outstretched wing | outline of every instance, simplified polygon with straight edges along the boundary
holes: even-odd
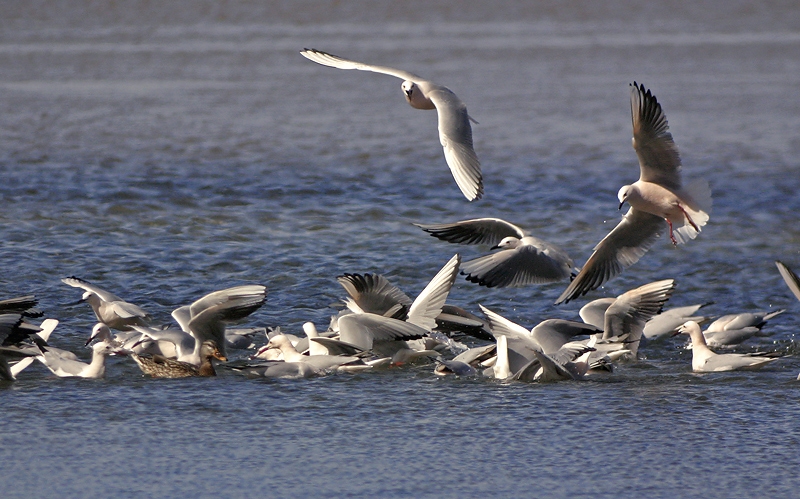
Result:
[[[556,304],[565,303],[595,289],[619,274],[626,268],[637,262],[649,249],[665,229],[666,224],[663,218],[638,210],[631,207],[618,225],[596,246],[592,254],[576,277],[557,300]]]
[[[639,159],[640,167],[640,177],[642,181],[657,183],[676,191],[681,188],[681,179],[680,175],[681,165],[679,153],[671,135],[666,117],[661,106],[654,95],[642,85],[637,85],[635,81],[631,86],[631,109],[633,129],[633,146]]]

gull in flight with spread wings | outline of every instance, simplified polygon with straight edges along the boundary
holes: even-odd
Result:
[[[618,225],[603,239],[595,247],[592,254],[577,276],[557,300],[556,304],[570,301],[598,287],[638,261],[668,226],[670,237],[674,245],[694,239],[708,220],[712,202],[710,189],[706,181],[700,180],[684,186],[681,179],[681,163],[678,150],[669,131],[667,119],[655,96],[642,85],[637,85],[635,81],[631,86],[631,107],[633,131],[633,146],[639,159],[640,169],[640,179],[632,184],[623,186],[618,193],[620,209],[626,202],[631,206]]]
[[[469,116],[465,105],[450,89],[424,79],[412,73],[394,68],[366,64],[346,59],[314,49],[305,49],[300,52],[304,57],[319,64],[340,69],[354,69],[390,75],[404,80],[401,87],[408,103],[414,108],[426,110],[436,109],[438,114],[438,125],[440,141],[444,150],[445,158],[457,184],[466,198],[471,201],[482,198],[483,187],[480,163],[473,148],[472,133]]]
[[[467,276],[467,280],[489,287],[521,286],[529,284],[554,282],[569,279],[574,268],[573,262],[566,252],[547,242],[532,236],[519,227],[499,218],[482,218],[442,224],[414,224],[435,237],[451,243],[470,244],[490,244],[499,251],[462,263],[461,273]]]

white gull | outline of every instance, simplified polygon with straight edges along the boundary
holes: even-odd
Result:
[[[773,361],[778,359],[769,353],[747,354],[730,353],[724,354],[717,354],[708,347],[699,325],[693,321],[688,321],[678,329],[678,334],[688,334],[692,342],[692,371],[697,372],[716,372],[740,370],[753,370],[758,369]]]
[[[491,287],[519,286],[529,284],[554,282],[568,279],[574,268],[573,262],[566,252],[555,246],[531,235],[519,227],[500,218],[479,218],[452,223],[432,224],[414,224],[435,237],[451,243],[466,244],[487,244],[500,251],[465,262],[461,266],[461,273],[466,275],[468,281]]]
[[[305,49],[300,52],[304,57],[319,64],[340,69],[354,69],[384,74],[397,77],[404,80],[401,87],[408,103],[414,108],[426,110],[436,109],[438,114],[438,125],[440,142],[443,147],[446,161],[459,187],[466,198],[471,201],[482,197],[483,187],[480,163],[474,150],[470,120],[465,104],[449,89],[424,79],[410,72],[383,66],[371,65],[346,59],[314,49]]]
[[[600,286],[639,260],[649,249],[668,226],[670,238],[675,245],[695,238],[708,220],[712,201],[708,183],[702,180],[684,186],[681,177],[681,162],[677,148],[668,129],[667,119],[654,95],[642,85],[637,85],[635,81],[631,86],[631,107],[633,130],[633,146],[638,156],[640,167],[640,179],[630,185],[623,186],[618,192],[619,208],[626,202],[632,206],[618,225],[595,246],[592,254],[577,276],[556,301],[556,304],[570,301]]]
[[[112,328],[125,331],[130,330],[133,325],[147,325],[149,321],[149,315],[137,305],[125,301],[111,293],[82,279],[73,276],[61,279],[64,283],[84,290],[82,300],[87,302],[92,308],[98,320]]]

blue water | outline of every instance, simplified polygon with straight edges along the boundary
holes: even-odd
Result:
[[[307,319],[324,328],[343,292],[334,277],[345,272],[380,272],[413,297],[455,252],[474,258],[482,249],[439,243],[412,225],[496,215],[568,250],[579,266],[618,219],[616,191],[639,175],[630,143],[629,82],[642,81],[662,102],[688,177],[706,178],[715,194],[711,220],[697,239],[678,249],[661,240],[641,261],[587,297],[613,296],[655,279],[675,278],[679,285],[669,305],[711,302],[709,314],[787,308],[764,328],[772,336],[750,340],[741,349],[795,351],[800,303],[788,292],[773,264],[777,258],[800,270],[800,99],[800,9],[784,2],[663,2],[645,7],[633,2],[508,2],[457,7],[448,2],[344,2],[335,4],[264,2],[129,4],[108,7],[77,0],[69,4],[10,5],[0,20],[0,228],[0,289],[4,297],[35,292],[47,316],[61,320],[50,342],[88,357],[83,346],[95,318],[61,278],[74,274],[111,290],[168,323],[170,311],[216,289],[249,282],[268,286],[268,303],[246,323],[297,332]],[[104,381],[58,379],[36,364],[0,389],[0,452],[2,497],[478,497],[796,497],[800,361],[792,355],[757,373],[692,375],[689,354],[678,340],[642,347],[643,360],[600,380],[537,385],[433,377],[431,365],[309,380],[248,380],[223,368],[216,379],[156,380],[144,378],[129,359],[111,359]],[[454,184],[437,142],[435,114],[412,109],[403,102],[399,79],[317,66],[297,53],[312,46],[358,60],[404,68],[449,86],[468,106],[485,179],[486,199],[468,204]],[[584,299],[558,307],[551,305],[566,284],[488,290],[458,279],[448,301],[476,312],[480,303],[528,327],[547,317],[574,318]]]

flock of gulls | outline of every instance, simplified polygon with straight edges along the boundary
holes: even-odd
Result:
[[[490,253],[462,263],[458,253],[447,262],[414,300],[380,274],[344,274],[336,278],[344,290],[343,307],[322,332],[311,321],[303,324],[303,336],[282,332],[280,328],[242,327],[241,323],[266,302],[267,289],[260,285],[245,285],[215,291],[171,312],[177,325],[155,325],[146,310],[78,277],[62,278],[63,284],[83,290],[82,300],[90,306],[97,320],[85,344],[93,351],[89,362],[82,361],[75,353],[57,348],[51,337],[59,321],[49,318],[36,325],[32,320],[43,316],[33,295],[0,300],[0,379],[14,381],[31,364],[38,361],[59,377],[103,378],[106,360],[110,355],[129,356],[146,376],[169,378],[216,375],[218,367],[254,377],[312,377],[344,371],[365,371],[413,363],[431,363],[436,374],[528,381],[576,380],[592,374],[612,372],[616,363],[638,361],[642,345],[680,334],[689,335],[692,352],[692,371],[709,372],[758,369],[782,357],[779,352],[717,353],[710,348],[728,349],[761,334],[766,321],[783,312],[741,313],[714,318],[700,313],[703,304],[664,309],[677,284],[671,279],[649,283],[615,297],[593,300],[579,310],[580,320],[548,319],[528,329],[480,305],[481,316],[445,302],[459,272],[469,281],[490,288],[565,281],[570,283],[554,303],[565,303],[589,293],[637,262],[665,232],[675,246],[696,238],[708,221],[712,200],[707,181],[682,182],[680,157],[661,106],[650,90],[635,82],[631,84],[632,144],[640,163],[640,179],[619,189],[619,208],[630,207],[617,226],[596,245],[583,267],[578,269],[565,251],[504,220],[493,217],[417,226],[432,236],[449,243],[492,246]],[[406,100],[413,108],[437,110],[439,136],[446,161],[461,192],[471,202],[485,195],[480,163],[473,147],[471,121],[465,105],[451,90],[406,71],[352,61],[313,49],[299,52],[309,60],[328,67],[369,71],[398,77]],[[800,300],[800,278],[782,262],[775,262],[790,291]],[[474,339],[472,349],[462,342],[467,336]],[[229,351],[245,352],[229,361]]]

